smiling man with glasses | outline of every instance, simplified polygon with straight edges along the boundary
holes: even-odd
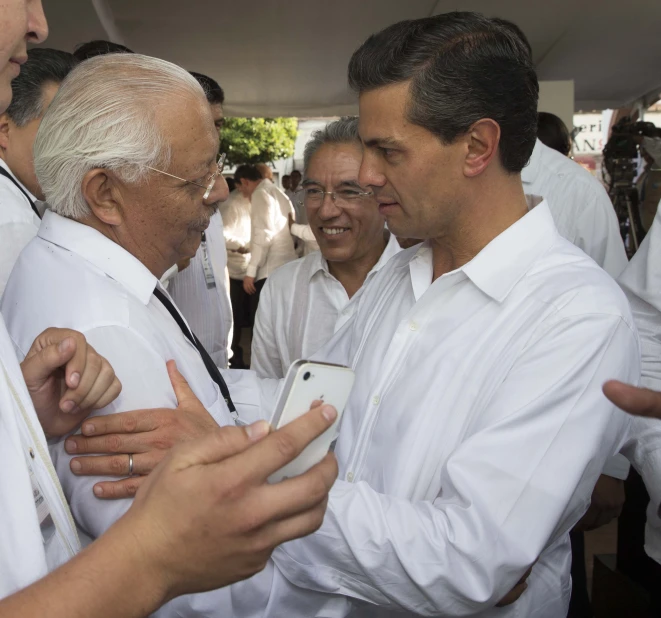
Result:
[[[358,175],[362,158],[362,148],[358,132],[358,118],[348,117],[334,122],[314,134],[305,149],[305,171],[302,185],[295,197],[305,209],[310,228],[321,250],[277,269],[269,278],[262,291],[254,328],[251,367],[261,377],[282,378],[293,361],[308,357],[319,350],[354,313],[363,288],[399,248],[396,239],[385,230],[385,220],[379,213],[373,195],[359,184]]]

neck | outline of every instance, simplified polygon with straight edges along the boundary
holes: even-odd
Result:
[[[448,232],[442,236],[430,239],[433,253],[433,280],[466,264],[494,239],[526,214],[528,209],[519,174],[500,178],[494,182],[484,178],[483,188],[469,203],[461,205],[461,215]]]
[[[163,255],[158,249],[147,242],[143,239],[139,239],[130,234],[124,225],[110,225],[103,222],[92,214],[79,221],[95,229],[127,251],[142,263],[154,276],[160,280],[164,273],[176,262],[176,258],[169,258]]]
[[[333,276],[343,285],[350,299],[361,288],[365,281],[366,277],[379,260],[385,249],[387,242],[385,234],[367,253],[360,257],[352,260],[341,262],[328,262],[329,272]]]

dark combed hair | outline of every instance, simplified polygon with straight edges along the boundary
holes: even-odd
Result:
[[[134,53],[133,51],[124,45],[104,40],[94,40],[89,42],[83,43],[76,46],[73,53],[76,58],[81,62],[90,58],[103,55],[118,53]]]
[[[538,139],[547,146],[568,157],[571,150],[571,144],[570,135],[567,127],[561,118],[551,113],[545,112],[539,112],[538,117]]]
[[[225,99],[225,95],[223,90],[219,84],[212,78],[196,72],[191,71],[190,74],[196,79],[203,89],[207,99],[210,104],[223,104]]]
[[[29,122],[38,118],[43,114],[43,87],[50,83],[60,85],[78,63],[75,57],[70,53],[58,50],[46,48],[36,48],[28,50],[28,61],[22,65],[20,74],[12,82],[12,101],[6,113],[17,126],[24,126]]]
[[[263,179],[258,169],[254,165],[244,164],[237,167],[234,173],[234,178],[235,182],[240,182],[244,179],[252,181],[258,181]]]
[[[410,80],[410,97],[407,113],[409,121],[426,129],[447,144],[466,133],[473,124],[481,119],[490,118],[499,124],[501,132],[499,154],[502,166],[510,173],[519,173],[531,157],[537,132],[537,108],[539,88],[528,41],[516,25],[501,19],[492,19],[473,12],[455,12],[422,19],[399,22],[371,36],[352,56],[348,72],[350,86],[359,93]]]

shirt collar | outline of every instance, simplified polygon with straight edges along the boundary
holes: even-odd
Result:
[[[525,275],[537,258],[545,253],[557,237],[557,231],[547,203],[540,196],[526,195],[529,212],[495,238],[470,261],[460,268],[443,275],[440,279],[452,277],[453,279],[461,274],[469,278],[474,285],[497,302],[502,302],[520,279]],[[411,259],[402,263],[401,267],[415,268],[416,272],[425,273],[426,286],[430,285],[433,274],[433,252],[428,240],[412,255]],[[416,294],[417,299],[423,291],[421,288]]]
[[[542,143],[537,139],[530,159],[527,165],[523,169],[521,173],[521,178],[523,183],[528,184],[534,183],[541,169],[542,163],[542,152],[544,147]]]
[[[394,235],[386,230],[387,238],[386,246],[378,261],[368,273],[367,277],[374,273],[379,271],[389,260],[392,256],[401,251],[401,249]],[[327,260],[323,256],[319,250],[309,255],[312,262],[310,270],[310,279],[320,271],[330,276]]]
[[[27,194],[30,198],[33,203],[39,201],[37,197],[32,194],[26,186],[22,184],[8,166],[4,160],[0,159],[0,166],[7,171],[18,184]]]
[[[46,211],[38,232],[39,237],[76,254],[102,271],[108,276],[118,282],[144,304],[148,304],[158,280],[140,261],[120,246],[90,226],[75,221],[58,215],[50,211]]]
[[[461,268],[464,272],[479,289],[498,302],[502,302],[520,279],[524,276],[538,257],[545,253],[554,241],[557,233],[547,202],[538,196],[526,195],[530,211],[494,239],[469,262]]]

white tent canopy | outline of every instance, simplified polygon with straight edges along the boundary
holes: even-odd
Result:
[[[657,0],[453,0],[255,0],[251,2],[212,0],[52,0],[44,3],[52,32],[46,45],[71,51],[76,44],[100,37],[121,42],[138,52],[160,57],[215,78],[225,88],[227,115],[262,116],[333,116],[356,112],[355,97],[346,86],[346,68],[351,54],[369,34],[401,19],[412,19],[454,10],[474,10],[515,21],[529,36],[541,80],[575,80],[576,109],[598,109],[621,106],[661,87],[661,1]]]

